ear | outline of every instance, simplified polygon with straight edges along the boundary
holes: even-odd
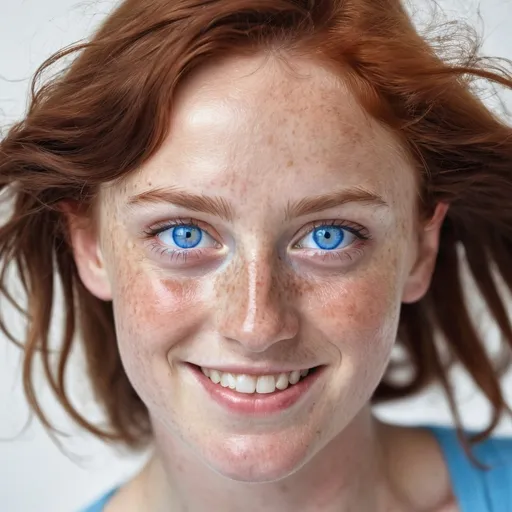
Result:
[[[81,281],[91,294],[102,300],[108,301],[112,300],[112,295],[110,282],[107,272],[103,255],[101,249],[98,231],[93,220],[82,212],[71,203],[67,202],[60,204],[60,209],[66,218],[69,237],[76,265]]]
[[[419,301],[427,292],[431,281],[439,248],[440,230],[447,213],[449,205],[445,203],[438,203],[435,210],[434,214],[428,223],[422,227],[418,237],[418,247],[415,261],[408,277],[403,292],[402,303],[411,303]]]

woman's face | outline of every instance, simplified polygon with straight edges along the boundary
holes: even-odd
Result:
[[[337,435],[354,419],[367,403],[383,375],[395,340],[401,302],[417,300],[427,290],[436,250],[437,227],[424,232],[415,219],[416,179],[393,137],[365,115],[341,81],[322,66],[309,61],[293,61],[294,71],[271,58],[236,58],[198,72],[183,85],[177,98],[170,134],[155,156],[122,184],[104,188],[101,195],[98,238],[73,233],[75,255],[83,281],[93,294],[113,301],[120,354],[130,382],[148,407],[153,423],[172,440],[180,439],[211,468],[237,480],[265,481],[279,479],[295,471]],[[311,371],[296,384],[300,370]]]

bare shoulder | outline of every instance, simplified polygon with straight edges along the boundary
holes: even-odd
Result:
[[[438,510],[432,512],[461,512],[455,501],[451,498],[450,502],[445,505],[440,507]]]
[[[104,508],[104,512],[130,512],[141,511],[140,504],[140,495],[137,489],[136,477],[134,479],[128,482],[119,489],[106,504]]]
[[[394,488],[410,505],[411,509],[423,512],[459,512],[453,492],[449,473],[440,447],[434,436],[427,429],[382,424],[386,457],[386,464],[389,474],[392,475]]]
[[[144,494],[143,487],[143,481],[146,468],[145,466],[141,471],[134,476],[118,489],[104,507],[104,512],[144,512],[146,507],[143,501]]]

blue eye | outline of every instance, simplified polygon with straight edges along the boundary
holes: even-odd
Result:
[[[340,226],[328,225],[323,225],[315,228],[303,238],[299,245],[302,248],[319,249],[327,251],[331,251],[349,246],[358,236],[349,230]]]
[[[197,248],[208,235],[203,230],[196,226],[192,225],[180,225],[171,227],[162,231],[157,235],[161,242],[171,248],[186,249],[192,249]]]
[[[316,244],[318,244],[321,249],[325,250],[329,250],[336,249],[340,244],[343,240],[345,236],[343,231],[338,227],[323,227],[321,228],[316,228],[313,232],[313,238]]]

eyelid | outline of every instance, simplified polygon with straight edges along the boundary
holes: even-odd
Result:
[[[186,226],[194,226],[202,230],[220,246],[223,244],[219,240],[221,237],[207,224],[194,218],[174,218],[176,219],[162,221],[155,223],[143,230],[144,235],[149,238],[155,237],[159,234],[175,227]]]
[[[302,227],[294,236],[295,241],[291,245],[291,249],[302,249],[301,247],[297,247],[300,241],[312,232],[314,229],[327,226],[334,226],[342,228],[350,232],[356,237],[358,241],[367,241],[373,239],[368,229],[361,225],[350,221],[339,219],[331,219],[311,222]],[[205,222],[192,218],[177,218],[170,220],[166,220],[154,223],[143,231],[144,235],[147,239],[154,239],[159,234],[174,227],[190,225],[195,226],[203,231],[218,245],[217,249],[222,248],[224,244],[218,240],[222,239],[213,228]],[[308,251],[315,251],[320,254],[329,253],[337,253],[350,251],[350,247],[346,248],[329,250],[315,249],[308,249]],[[188,252],[203,250],[191,248],[192,249],[179,249]],[[213,230],[215,234],[211,234]]]
[[[300,241],[307,235],[311,233],[315,229],[327,226],[333,226],[343,228],[355,235],[359,240],[371,240],[372,237],[368,229],[358,224],[345,220],[336,219],[332,220],[315,221],[306,225],[299,230],[294,237],[295,241],[291,244],[294,249]]]

